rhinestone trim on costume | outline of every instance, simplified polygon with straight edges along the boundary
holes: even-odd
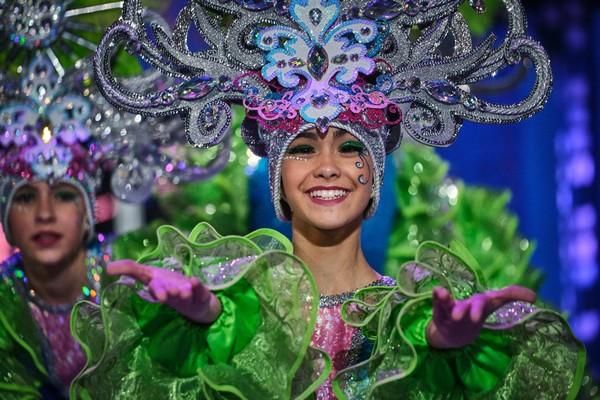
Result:
[[[355,290],[333,295],[320,295],[319,307],[322,308],[332,307],[338,305],[339,305],[352,298],[357,291],[361,289],[369,287],[382,286],[394,286],[396,283],[394,279],[390,277],[386,276],[381,276],[381,277],[367,285],[363,287],[355,289]]]

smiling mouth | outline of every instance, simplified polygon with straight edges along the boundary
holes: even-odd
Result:
[[[326,189],[328,190],[321,189],[316,190],[312,190],[308,192],[309,195],[312,199],[329,201],[344,198],[349,194],[349,191],[341,189]]]

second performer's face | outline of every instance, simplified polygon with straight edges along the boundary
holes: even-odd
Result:
[[[75,187],[66,183],[58,183],[52,186],[45,182],[32,182],[18,189],[13,197],[8,216],[8,223],[14,244],[20,249],[25,259],[40,265],[55,266],[65,262],[84,248],[85,237],[88,230],[85,205],[80,191]]]
[[[314,130],[310,130],[298,136],[287,149],[282,166],[282,189],[283,198],[290,208],[292,223],[304,223],[322,230],[331,230],[338,229],[362,219],[371,199],[373,185],[372,162],[365,146],[357,138],[345,131],[331,127],[326,135],[320,135]]]

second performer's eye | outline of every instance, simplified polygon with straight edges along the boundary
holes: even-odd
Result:
[[[299,145],[292,146],[287,150],[286,154],[291,155],[306,155],[314,153],[315,151],[313,146],[306,144],[297,144]]]
[[[35,193],[30,191],[26,191],[18,193],[14,196],[14,202],[18,204],[27,204],[32,203],[35,198]]]
[[[350,140],[345,142],[341,144],[339,150],[341,153],[350,154],[358,153],[359,154],[363,154],[365,151],[365,146],[359,141],[354,140]]]
[[[70,202],[75,201],[78,197],[78,193],[72,190],[66,189],[60,189],[55,191],[54,195],[57,200],[64,202]]]

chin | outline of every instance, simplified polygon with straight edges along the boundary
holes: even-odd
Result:
[[[316,213],[309,215],[306,220],[309,224],[318,229],[329,231],[341,229],[350,225],[354,225],[356,221],[362,222],[363,218],[361,213],[357,214],[348,215],[348,213]]]
[[[32,258],[38,263],[44,265],[49,265],[54,266],[65,262],[67,256],[66,252],[61,249],[45,249],[43,250],[34,250]]]

